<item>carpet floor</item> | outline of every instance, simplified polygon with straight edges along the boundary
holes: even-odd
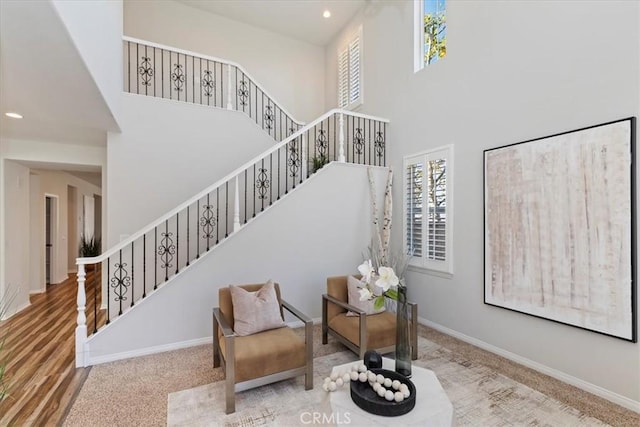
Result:
[[[169,394],[221,381],[224,376],[220,368],[212,369],[212,352],[210,344],[191,348],[98,365],[92,368],[65,421],[64,426],[167,426],[167,404]],[[640,415],[603,399],[513,362],[421,325],[419,332],[421,339],[420,357],[416,364],[433,370],[441,380],[442,385],[452,401],[459,425],[486,425],[486,418],[474,418],[474,414],[464,401],[470,396],[463,396],[458,388],[460,380],[448,381],[447,378],[454,378],[457,366],[492,380],[503,377],[535,392],[524,398],[540,400],[551,399],[559,403],[557,410],[576,417],[580,425],[607,425],[629,427],[640,425]],[[314,333],[314,357],[318,358],[346,350],[342,345],[330,339],[329,344],[321,345],[320,327],[316,326]],[[512,415],[505,414],[492,425],[524,425],[517,412]],[[521,401],[522,408],[532,402]]]

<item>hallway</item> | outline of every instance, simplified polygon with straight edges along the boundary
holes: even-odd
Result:
[[[45,293],[32,296],[30,306],[16,315],[0,324],[0,340],[5,339],[4,346],[0,355],[0,361],[7,359],[6,378],[9,387],[8,395],[0,405],[0,426],[13,425],[59,425],[63,420],[69,407],[83,383],[90,369],[75,369],[75,332],[77,312],[76,300],[77,288],[76,276],[72,275],[60,284],[49,285]],[[99,275],[99,270],[88,272],[85,286],[87,298],[86,310],[87,328],[92,331],[94,324],[94,278]],[[104,324],[104,311],[98,313],[98,324]],[[99,289],[96,298],[98,308],[100,305],[100,294]]]

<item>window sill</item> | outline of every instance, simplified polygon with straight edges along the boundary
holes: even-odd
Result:
[[[415,264],[411,264],[406,268],[410,271],[429,275],[447,279],[453,279],[453,273],[443,271],[435,270]]]

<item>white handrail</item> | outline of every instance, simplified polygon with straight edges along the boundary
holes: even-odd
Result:
[[[197,201],[232,179],[262,159],[275,152],[288,143],[303,134],[316,125],[334,114],[339,114],[378,121],[388,124],[390,120],[340,109],[332,109],[303,127],[295,133],[285,139],[228,174],[167,213],[149,224],[99,256],[85,258],[81,257],[76,259],[76,264],[93,264],[103,261],[118,251],[123,249],[139,238]]]
[[[292,119],[297,125],[303,125],[304,122],[297,119],[277,102],[274,97],[267,92],[258,82],[255,78],[248,73],[241,65],[231,61],[211,56],[182,49],[135,38],[127,36],[123,36],[122,39],[126,41],[170,51],[203,59],[217,62],[233,66],[242,71],[244,75],[248,77],[260,90],[276,104],[281,111]]]

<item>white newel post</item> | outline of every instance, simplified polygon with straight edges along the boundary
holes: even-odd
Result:
[[[77,282],[78,286],[77,295],[77,309],[78,313],[77,318],[77,325],[75,335],[76,367],[86,367],[85,354],[85,345],[87,337],[87,333],[85,309],[86,300],[85,289],[85,264],[78,264]]]
[[[302,133],[301,138],[301,147],[302,151],[301,155],[302,167],[302,176],[306,177],[308,174],[308,166],[306,152],[307,141],[306,140],[306,133]]]
[[[228,97],[227,108],[229,110],[233,110],[233,106],[231,101],[232,97],[231,78],[231,65],[227,63],[227,99]]]
[[[340,113],[339,120],[339,149],[338,162],[344,163],[346,161],[345,157],[344,146],[344,114]]]
[[[239,193],[239,176],[236,176],[235,181],[235,187],[234,204],[233,227],[233,231],[236,232],[240,229],[240,209],[239,198],[240,200]]]

